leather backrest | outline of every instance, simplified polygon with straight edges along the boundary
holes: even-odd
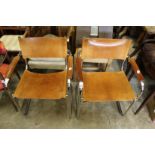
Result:
[[[30,38],[19,38],[20,47],[22,52],[22,55],[24,59],[29,58],[66,58],[67,54],[67,42],[66,38],[62,37],[51,38],[49,37],[34,37]]]
[[[127,39],[115,39],[97,38],[84,38],[82,43],[82,47],[81,58],[84,59],[103,59],[101,58],[108,59],[116,59],[125,60],[127,56],[131,45],[131,41]]]

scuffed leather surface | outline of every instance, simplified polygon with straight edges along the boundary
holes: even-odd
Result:
[[[24,58],[65,58],[67,55],[67,42],[66,38],[60,37],[53,38],[47,37],[33,37],[31,38],[20,38],[19,41],[22,52],[23,59]]]
[[[84,84],[83,93],[83,100],[86,101],[93,102],[112,101],[129,101],[135,99],[136,97],[132,88],[124,72],[120,71],[121,72],[82,72],[83,78],[83,86]]]
[[[127,39],[114,39],[96,38],[84,38],[83,40],[82,47],[82,51],[81,56],[83,60],[86,59],[102,59],[100,58],[109,59],[119,59],[123,60],[126,59],[127,55],[128,55],[129,49],[131,45],[131,40]]]
[[[25,99],[60,99],[65,97],[66,95],[66,82],[67,72],[65,71],[53,73],[42,74],[38,73],[34,73],[27,70],[25,70],[17,87],[14,94],[15,97]]]

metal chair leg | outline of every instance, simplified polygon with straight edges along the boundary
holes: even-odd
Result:
[[[17,113],[19,111],[20,107],[19,105],[12,96],[6,88],[5,91],[9,97],[13,106]]]
[[[67,112],[67,116],[69,120],[71,118],[72,110],[72,94],[71,96],[72,92],[71,94],[72,89],[69,89],[68,92],[68,94],[66,98]]]
[[[70,102],[68,98],[70,97],[68,95],[66,99],[67,105],[67,118],[70,119],[71,117],[71,106]]]
[[[116,103],[117,107],[118,110],[121,115],[123,116],[123,113],[121,107],[120,102],[117,101]]]
[[[26,101],[25,99],[22,105],[21,110],[25,110],[24,109],[26,105]]]
[[[78,120],[80,115],[81,101],[81,100],[80,96],[81,98],[80,93],[77,87],[77,93],[76,102],[77,108],[76,115]]]
[[[137,110],[136,109],[135,115],[139,113],[144,106],[148,104],[147,103],[151,100],[154,95],[155,97],[155,92],[152,93],[152,91],[144,100]]]
[[[116,102],[119,113],[123,116],[126,115],[127,111],[128,112],[135,102],[134,100],[131,104],[130,104],[125,112],[123,112],[121,107],[120,102],[116,101],[118,102]]]
[[[24,115],[28,115],[29,110],[31,101],[31,99],[27,99],[27,103],[26,101],[25,106]],[[24,108],[24,104],[22,107]]]
[[[125,111],[123,115],[124,115],[128,112],[135,102],[134,100],[129,106],[126,111]]]
[[[80,107],[81,109],[80,104],[79,102],[77,105],[77,119],[79,119],[80,115]]]

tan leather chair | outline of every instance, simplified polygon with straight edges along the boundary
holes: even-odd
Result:
[[[22,108],[24,108],[25,106],[24,114],[27,114],[29,107],[31,98],[32,99],[53,99],[51,100],[66,99],[67,101],[67,107],[68,115],[70,118],[71,112],[71,102],[68,101],[68,97],[70,97],[71,93],[71,85],[70,80],[72,77],[72,57],[71,55],[67,55],[67,42],[66,38],[58,37],[54,38],[46,37],[36,37],[32,38],[19,38],[19,41],[22,53],[22,56],[26,63],[26,68],[16,89],[14,93],[14,97],[27,100],[27,102],[23,102],[26,104],[24,105],[23,103]],[[47,73],[39,73],[33,72],[29,70],[29,66],[28,60],[31,59],[38,59],[36,58],[43,59],[58,58],[65,59],[65,68],[63,71]]]
[[[77,116],[79,117],[80,110],[80,106],[82,103],[91,102],[98,102],[115,101],[117,104],[118,109],[121,114],[122,115],[126,114],[133,104],[141,95],[144,89],[143,77],[134,59],[129,59],[128,57],[128,53],[131,43],[131,41],[126,39],[114,39],[94,38],[84,38],[82,44],[82,50],[77,57],[76,62],[76,74],[78,81],[76,101],[77,101]],[[112,72],[110,71],[102,72],[104,71],[98,72],[87,72],[83,70],[83,62],[87,59],[94,59],[94,61],[98,59],[106,62],[107,59],[108,61],[115,60],[123,60],[122,67],[126,59],[127,59],[131,65],[141,85],[141,92],[137,97],[131,86],[123,70],[123,66],[120,71],[116,71]],[[133,101],[124,113],[121,108],[120,101]]]

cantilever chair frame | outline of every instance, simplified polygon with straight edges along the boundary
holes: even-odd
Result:
[[[65,70],[63,70],[67,72],[66,84],[67,88],[66,90],[66,94],[65,98],[60,98],[63,99],[67,100],[66,101],[67,110],[67,114],[68,118],[70,118],[72,113],[72,86],[71,82],[72,76],[73,64],[73,60],[71,54],[67,54],[67,48],[66,50],[65,65]],[[23,111],[24,115],[27,115],[29,111],[30,105],[32,99],[24,99],[22,106],[20,108],[21,111]],[[25,67],[25,71],[30,69],[28,62],[29,57],[25,56],[23,58],[22,51],[21,54],[22,59],[24,59],[26,65]],[[14,100],[18,105],[18,101],[17,97],[14,96]],[[55,100],[56,101],[61,99],[51,99],[49,99],[51,100]],[[43,38],[41,37],[33,37],[36,38]],[[19,42],[20,40],[21,39],[23,38],[19,38]],[[28,39],[30,38],[25,38]],[[67,40],[66,43],[67,45]],[[45,39],[44,37],[43,39]]]
[[[89,101],[85,101],[82,97],[83,86],[84,82],[83,84],[83,79],[82,75],[83,69],[82,71],[83,60],[81,56],[81,54],[79,51],[78,53],[79,49],[78,47],[76,50],[77,55],[76,62],[76,74],[78,83],[76,87],[76,94],[77,94],[75,99],[76,101],[76,114],[77,118],[79,118],[81,105],[83,103],[85,103]],[[139,71],[139,67],[138,67],[134,58],[129,58],[131,57],[127,56],[126,59],[123,60],[121,67],[121,71],[125,70],[124,69],[124,65],[127,60],[130,64],[133,70],[134,74],[135,74],[140,85],[141,89],[140,93],[137,95],[136,100],[135,98],[124,112],[123,111],[121,107],[120,101],[116,101],[117,108],[120,114],[123,116],[129,111],[132,106],[142,95],[144,91],[144,81],[143,74],[142,76],[140,69]],[[110,64],[108,62],[106,66]],[[131,77],[129,80],[130,81]],[[120,40],[122,40],[121,38]],[[100,102],[102,102],[101,100]],[[105,102],[104,100],[103,102]],[[130,102],[129,100],[128,102]]]

